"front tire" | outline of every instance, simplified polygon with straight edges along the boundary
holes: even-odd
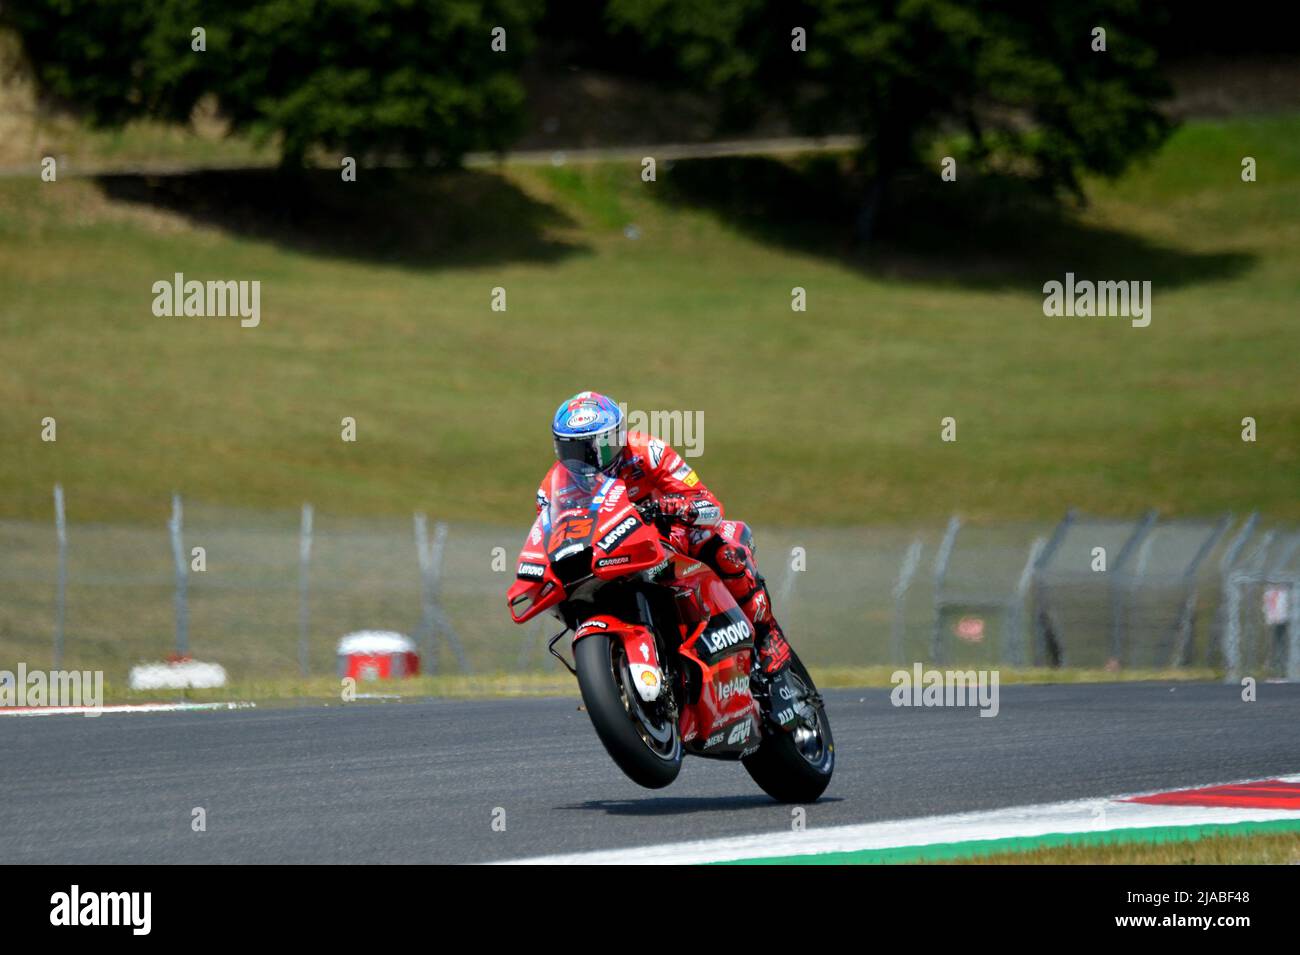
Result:
[[[683,750],[676,718],[664,705],[664,697],[651,703],[643,702],[633,687],[622,640],[607,634],[593,634],[578,641],[574,651],[579,684],[584,705],[600,740],[613,760],[628,777],[641,786],[652,789],[664,788],[675,780],[681,768]]]
[[[827,788],[833,773],[835,758],[834,744],[829,722],[814,683],[803,664],[793,652],[790,666],[794,677],[802,684],[812,702],[808,703],[809,717],[789,732],[776,728],[767,729],[758,751],[743,760],[743,765],[755,782],[772,798],[785,803],[814,803]]]

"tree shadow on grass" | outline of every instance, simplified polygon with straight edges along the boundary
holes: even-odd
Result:
[[[662,177],[658,196],[670,205],[710,210],[723,222],[760,241],[794,252],[832,258],[867,275],[945,283],[986,290],[1040,288],[1044,282],[1073,271],[1079,279],[1150,281],[1159,289],[1239,276],[1253,265],[1256,256],[1240,252],[1193,252],[1155,243],[1136,234],[1084,223],[1067,208],[1052,203],[1016,177],[972,176],[945,183],[937,175],[901,177],[891,185],[878,211],[876,239],[866,244],[856,239],[855,226],[865,189],[854,177],[846,154],[825,154],[785,161],[762,156],[675,161]]]
[[[355,182],[343,182],[338,172],[314,170],[241,169],[170,174],[116,174],[97,177],[101,189],[111,199],[142,204],[180,214],[196,224],[219,228],[237,237],[267,241],[312,254],[425,269],[518,262],[549,263],[585,250],[582,245],[557,238],[555,231],[575,224],[561,210],[532,198],[503,177],[488,171],[362,170]]]

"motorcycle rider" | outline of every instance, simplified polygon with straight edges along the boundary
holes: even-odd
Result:
[[[674,523],[669,539],[680,550],[713,568],[753,626],[764,688],[774,720],[784,716],[783,728],[791,730],[798,720],[792,708],[770,705],[770,701],[794,698],[794,688],[789,683],[790,647],[773,615],[769,591],[756,566],[751,531],[745,523],[723,519],[723,505],[702,482],[692,467],[662,440],[638,431],[625,432],[623,411],[611,398],[586,390],[561,403],[554,416],[552,430],[557,461],[551,468],[563,467],[576,474],[596,472],[623,480],[633,504],[657,497],[661,513]],[[550,479],[550,471],[537,493],[537,510],[550,506],[544,490]]]

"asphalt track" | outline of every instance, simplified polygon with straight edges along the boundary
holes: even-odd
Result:
[[[206,712],[0,719],[0,858],[7,863],[476,862],[790,829],[790,809],[769,801],[738,765],[689,758],[676,784],[659,792],[644,791],[622,777],[601,748],[574,698],[384,703]],[[827,692],[839,759],[835,779],[823,800],[808,809],[808,828],[1003,807],[1300,772],[1300,685],[1260,684],[1257,703],[1242,703],[1239,687],[1209,684],[1003,686],[999,716],[982,719],[974,709],[893,708],[886,689]],[[206,832],[192,831],[193,808],[206,809]],[[505,809],[505,831],[492,828],[496,808]]]

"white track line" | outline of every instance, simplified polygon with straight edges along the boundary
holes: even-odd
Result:
[[[103,714],[148,713],[205,710],[228,710],[254,708],[257,704],[250,702],[217,702],[215,703],[167,703],[121,704],[98,707],[87,706],[39,707],[0,707],[0,716],[28,717],[62,715],[79,715],[93,717]]]
[[[1300,819],[1300,813],[1292,810],[1152,805],[1120,801],[1133,795],[1024,806],[991,811],[965,813],[792,832],[784,830],[747,836],[510,860],[502,864],[690,864],[920,846],[1065,833],[1097,832],[1161,826],[1181,826]],[[1300,780],[1296,777],[1267,777]]]

